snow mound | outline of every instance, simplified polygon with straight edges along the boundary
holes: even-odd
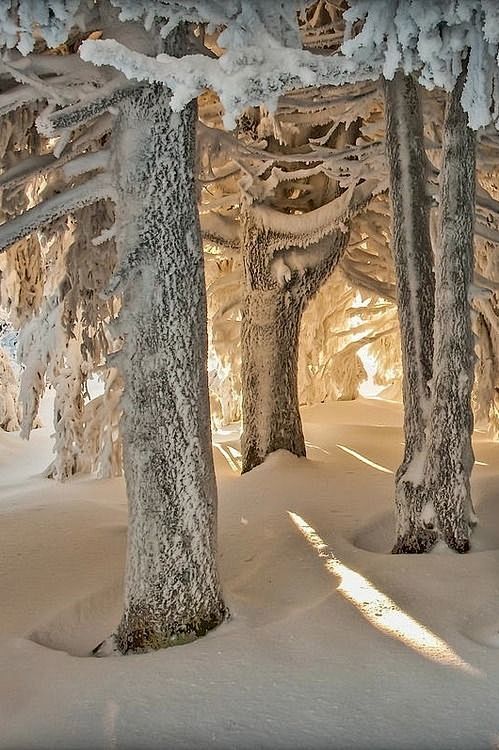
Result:
[[[482,623],[472,627],[468,630],[463,631],[463,634],[470,640],[480,645],[484,645],[493,648],[499,648],[499,616],[494,622],[485,624]]]
[[[94,592],[87,596],[77,600],[59,612],[48,622],[32,631],[28,637],[35,643],[57,651],[64,651],[73,656],[90,656],[92,650],[102,639],[104,633],[112,633],[118,623],[121,615],[122,581],[118,581],[111,585]]]
[[[362,528],[353,539],[353,544],[356,548],[371,552],[379,553],[390,554],[395,538],[395,523],[393,511],[389,512],[385,512],[377,516]]]

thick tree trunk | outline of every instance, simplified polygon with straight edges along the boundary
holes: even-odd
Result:
[[[417,84],[413,78],[398,72],[392,81],[385,81],[386,141],[389,166],[393,232],[393,250],[402,351],[405,449],[402,462],[396,474],[395,491],[397,522],[395,552],[424,552],[436,541],[436,531],[426,528],[422,515],[425,503],[423,473],[425,433],[429,411],[429,382],[432,376],[434,301],[434,286],[433,261],[429,218],[430,208],[426,190],[426,157],[424,149],[422,112]]]
[[[288,289],[280,286],[272,275],[265,234],[257,229],[247,217],[242,242],[245,288],[241,333],[242,395],[243,428],[242,441],[242,469],[243,473],[262,463],[267,455],[279,449],[285,449],[300,457],[305,455],[305,444],[299,410],[297,378],[299,333],[304,304],[303,299],[294,296]]]
[[[262,463],[269,454],[282,448],[298,456],[306,456],[306,451],[299,408],[298,387],[298,357],[301,320],[305,307],[339,262],[348,240],[348,233],[334,232],[330,239],[330,250],[320,264],[301,273],[293,272],[287,281],[280,282],[272,271],[272,252],[268,250],[272,243],[266,232],[256,227],[248,213],[245,217],[242,244],[245,290],[243,306],[241,342],[243,432],[242,437],[242,473],[246,472]]]
[[[194,102],[179,114],[169,110],[169,92],[158,84],[138,89],[119,105],[115,137],[114,165],[118,181],[119,200],[117,207],[119,263],[118,275],[124,287],[123,306],[117,327],[125,342],[115,361],[124,378],[122,433],[129,516],[124,613],[115,638],[120,652],[139,652],[188,642],[219,624],[226,616],[216,563],[216,515],[217,495],[212,455],[207,374],[207,328],[203,256],[196,200],[195,171],[195,135],[197,112]]]
[[[436,529],[449,547],[459,552],[466,552],[469,548],[470,529],[474,521],[470,487],[470,477],[474,461],[471,439],[473,428],[471,398],[474,376],[474,355],[469,292],[473,277],[474,261],[473,235],[474,229],[476,136],[467,124],[467,117],[460,104],[465,74],[461,74],[453,91],[448,97],[443,130],[443,160],[440,178],[439,242],[435,252],[436,292],[434,339],[435,349],[432,388],[432,402],[427,449],[426,470],[428,489],[427,513],[434,516]]]

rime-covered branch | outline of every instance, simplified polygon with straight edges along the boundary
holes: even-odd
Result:
[[[204,240],[228,248],[238,248],[240,240],[239,227],[236,222],[222,215],[215,213],[210,213],[206,214],[202,213],[200,215],[201,227]]]
[[[5,250],[18,240],[30,234],[40,227],[75,210],[103,199],[115,197],[115,191],[110,178],[106,175],[99,175],[81,185],[54,196],[29,209],[19,216],[0,225],[0,252]]]
[[[265,103],[273,110],[280,94],[305,86],[320,86],[334,80],[339,84],[350,82],[353,76],[356,80],[377,79],[380,70],[366,63],[362,68],[356,67],[354,75],[351,61],[341,56],[319,57],[307,51],[283,47],[245,47],[244,51],[237,48],[228,51],[220,58],[214,59],[201,55],[191,55],[180,59],[163,54],[153,58],[133,51],[114,40],[87,40],[81,46],[80,53],[83,59],[99,65],[110,65],[120,70],[130,79],[163,83],[173,91],[172,108],[178,111],[207,88],[217,91],[225,108],[227,125],[233,125],[237,114],[247,107]],[[257,61],[265,70],[265,79],[254,76],[253,67]]]
[[[378,184],[376,180],[369,180],[357,186],[353,185],[342,194],[326,204],[305,214],[287,214],[265,205],[255,205],[252,210],[255,222],[264,230],[276,236],[276,246],[295,245],[301,247],[306,247],[313,243],[317,243],[322,237],[345,224],[371,201]]]
[[[51,113],[42,113],[38,119],[38,126],[41,132],[48,136],[52,136],[62,130],[70,129],[84,124],[111,110],[121,101],[132,93],[137,86],[126,84],[120,79],[122,85],[109,92],[101,91],[93,98],[86,98],[76,103]]]

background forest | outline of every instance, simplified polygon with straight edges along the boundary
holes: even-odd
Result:
[[[4,747],[193,747],[322,747],[327,740],[339,747],[497,747],[499,731],[492,706],[499,683],[497,586],[499,581],[497,491],[499,416],[499,133],[499,8],[490,0],[313,0],[206,0],[188,3],[165,0],[5,0],[0,21],[0,417],[3,478],[0,483],[0,513],[4,522],[6,626],[4,655],[15,676],[4,683],[12,717],[7,717]],[[51,688],[29,697],[30,658],[39,677],[50,674]],[[99,661],[77,657],[127,655],[134,658]],[[160,694],[172,701],[173,713],[165,719]],[[149,698],[137,702],[136,680]]]

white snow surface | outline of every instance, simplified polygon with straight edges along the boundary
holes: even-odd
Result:
[[[479,518],[471,553],[461,556],[439,548],[425,557],[388,555],[393,536],[393,474],[402,456],[401,406],[395,402],[359,399],[304,408],[303,413],[309,459],[299,459],[280,451],[261,466],[240,478],[238,428],[225,428],[215,436],[214,449],[219,488],[220,568],[232,619],[195,643],[145,655],[97,659],[86,655],[111,632],[119,617],[127,515],[123,480],[80,479],[60,484],[39,476],[51,458],[50,429],[35,430],[28,444],[14,434],[0,432],[0,748],[7,750],[105,748],[241,748],[442,749],[499,747],[499,500],[497,496],[499,445],[475,432],[474,496]],[[45,425],[50,423],[50,402],[45,401]]]

